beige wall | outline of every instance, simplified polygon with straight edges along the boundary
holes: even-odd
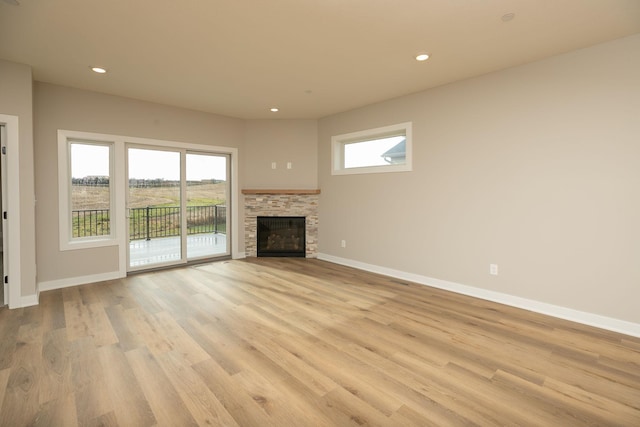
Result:
[[[30,66],[0,60],[0,113],[19,117],[19,184],[8,182],[9,185],[19,185],[20,203],[20,262],[21,294],[24,298],[36,295],[36,263],[34,197],[34,169],[32,75]]]
[[[246,152],[243,158],[244,187],[255,189],[314,189],[318,187],[317,166],[317,120],[254,120],[246,122],[245,148]],[[291,162],[292,168],[287,170],[287,162]],[[272,162],[276,162],[276,169],[272,169]]]
[[[640,318],[640,130],[640,34],[533,63],[324,118],[319,123],[320,253],[524,298],[640,324]],[[414,171],[405,173],[335,176],[330,175],[330,136],[412,120],[414,143]],[[489,263],[499,264],[499,276],[489,276]],[[340,248],[340,239],[347,240],[347,248]]]
[[[57,129],[100,133],[238,148],[240,158],[243,154],[244,122],[240,120],[199,112],[42,83],[36,83],[34,92],[36,195],[38,200],[36,221],[38,266],[38,281],[42,282],[94,275],[118,270],[118,258],[117,247],[107,247],[68,251],[60,251],[58,234]],[[240,238],[240,251],[244,250],[244,241]]]
[[[271,120],[247,121],[96,93],[37,82],[34,95],[35,134],[36,194],[38,199],[37,220],[38,282],[58,281],[118,271],[118,255],[117,246],[68,251],[59,251],[57,168],[57,129],[131,136],[239,148],[239,188],[317,188],[317,122],[313,120]],[[244,252],[244,239],[238,235],[240,252]],[[277,170],[271,170],[271,161],[277,161]],[[242,201],[239,202],[239,217],[242,222]],[[293,169],[286,170],[286,162],[292,162]]]

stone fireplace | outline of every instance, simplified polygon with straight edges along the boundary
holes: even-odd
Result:
[[[305,245],[304,256],[308,258],[317,258],[318,218],[318,204],[320,190],[245,190],[241,190],[244,196],[244,205],[245,253],[247,257],[258,257],[257,244],[258,234],[257,217],[305,217]]]

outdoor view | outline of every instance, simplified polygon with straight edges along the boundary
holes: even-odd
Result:
[[[406,137],[401,135],[348,143],[344,144],[344,168],[352,168],[378,166],[393,164],[404,163],[406,158],[405,151],[405,145]]]
[[[107,145],[80,143],[73,142],[70,147],[71,159],[72,189],[71,194],[72,222],[72,234],[74,238],[106,235],[110,235],[110,153],[111,147]]]
[[[129,238],[131,242],[132,254],[143,251],[148,254],[153,248],[157,252],[156,256],[161,258],[158,239],[164,239],[164,260],[180,259],[181,213],[180,187],[180,152],[175,151],[128,148],[128,193]],[[214,234],[226,234],[226,157],[208,154],[186,153],[186,202],[187,236],[200,235],[201,239],[188,239],[187,257],[211,255],[211,250],[195,249],[196,246],[206,246],[208,241],[204,237]],[[83,237],[109,235],[111,228],[110,195],[110,146],[87,143],[71,143],[73,237]],[[150,243],[141,243],[155,241],[152,249]],[[190,241],[193,248],[190,252]]]

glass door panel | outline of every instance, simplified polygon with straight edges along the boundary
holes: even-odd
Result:
[[[127,149],[128,169],[128,205],[129,239],[129,270],[149,268],[156,266],[174,264],[182,262],[181,212],[181,196],[180,151],[134,148]]]
[[[186,153],[186,186],[187,260],[229,255],[230,247],[227,230],[228,219],[228,156],[199,153]]]

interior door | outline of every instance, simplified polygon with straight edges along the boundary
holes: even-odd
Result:
[[[5,282],[4,278],[7,271],[7,238],[5,230],[7,230],[7,220],[4,214],[7,210],[6,171],[6,129],[5,125],[0,125],[0,136],[1,158],[0,164],[1,198],[1,209],[0,209],[2,217],[0,231],[0,238],[2,241],[2,251],[0,254],[2,271],[0,273],[0,283],[2,283],[2,289],[0,293],[0,308],[8,303],[8,286]]]
[[[128,253],[128,270],[130,271],[183,263],[186,259],[183,253],[182,194],[181,151],[176,150],[131,146],[127,148],[127,175],[128,183],[127,206],[129,244]]]

